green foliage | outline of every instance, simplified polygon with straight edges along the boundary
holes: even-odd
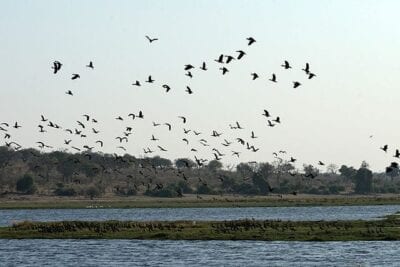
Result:
[[[197,194],[214,194],[213,190],[208,187],[207,185],[202,184],[198,186],[197,190]]]
[[[54,190],[54,194],[58,196],[76,196],[77,194],[76,190],[74,188],[68,187],[64,187],[64,184],[60,183],[58,184],[57,185],[57,189]]]
[[[223,167],[222,163],[220,161],[216,160],[213,160],[208,163],[207,167],[210,171],[215,172]]]
[[[372,173],[369,169],[362,167],[357,171],[357,172],[355,176],[355,183],[356,181],[355,188],[355,192],[359,194],[364,194],[371,193],[372,191]]]
[[[99,188],[95,186],[91,186],[86,189],[86,195],[90,197],[90,199],[94,199],[96,197],[100,197],[102,194]]]
[[[32,177],[30,175],[26,174],[18,180],[16,184],[16,187],[17,191],[27,194],[33,194],[35,191],[34,181]]]
[[[265,178],[259,173],[254,173],[252,177],[252,180],[254,185],[262,195],[266,195],[268,194],[270,190],[269,189],[269,185]]]

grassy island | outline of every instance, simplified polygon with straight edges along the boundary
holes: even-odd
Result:
[[[21,222],[8,227],[0,227],[0,238],[5,239],[143,239],[174,240],[248,240],[289,241],[347,241],[370,240],[400,240],[400,222],[397,215],[390,215],[382,220],[370,221],[301,221],[297,222],[270,220],[265,221],[257,220],[215,221],[156,221],[148,222],[126,221],[110,221],[98,222],[76,221],[48,222]]]

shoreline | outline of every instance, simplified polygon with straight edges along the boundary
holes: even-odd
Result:
[[[360,220],[348,221],[302,221],[256,220],[216,221],[150,221],[146,222],[130,221],[106,221],[102,222],[74,221],[52,222],[21,222],[8,227],[0,227],[0,239],[131,239],[154,240],[245,240],[280,241],[370,241],[374,240],[389,241],[400,240],[400,222],[398,214],[386,216],[383,220],[373,221],[364,221]]]
[[[95,199],[93,200],[81,198],[26,196],[16,196],[6,199],[0,197],[0,209],[71,209],[94,208],[117,208],[121,209],[134,208],[201,208],[224,207],[285,207],[308,206],[347,206],[384,205],[400,205],[400,195],[388,194],[386,195],[300,195],[295,196],[291,195],[278,195],[247,197],[245,196],[222,196],[206,195],[199,198],[195,195],[188,195],[181,198],[160,198],[140,196],[130,197],[118,197]]]

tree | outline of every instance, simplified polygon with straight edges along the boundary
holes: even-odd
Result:
[[[236,171],[243,177],[247,177],[253,175],[254,172],[252,167],[249,164],[245,163],[241,163],[236,166]]]
[[[357,172],[355,176],[356,184],[355,188],[355,192],[358,194],[366,194],[372,192],[372,176],[373,178],[372,172],[368,169],[364,167],[361,167]]]
[[[356,175],[357,171],[357,170],[352,167],[349,167],[345,165],[342,165],[339,170],[340,175],[346,178],[351,179]]]
[[[223,167],[222,163],[220,161],[216,160],[211,160],[208,164],[207,166],[210,171],[215,172]]]
[[[262,175],[258,173],[254,173],[252,177],[252,180],[255,187],[258,188],[259,192],[263,195],[267,195],[268,194],[270,190],[269,189],[270,187],[267,181],[263,177]]]
[[[257,173],[262,176],[262,177],[266,179],[273,174],[274,170],[275,170],[274,166],[267,162],[268,163],[260,163],[258,167]]]
[[[186,158],[180,158],[175,160],[175,166],[178,168],[191,168],[197,165],[196,164],[196,163],[190,159]]]
[[[33,194],[35,190],[34,182],[32,177],[30,175],[26,174],[18,180],[16,186],[17,191],[18,191],[22,192],[26,194]]]
[[[335,164],[332,163],[327,166],[327,171],[331,173],[332,174],[336,174],[339,168],[337,168],[339,167]]]

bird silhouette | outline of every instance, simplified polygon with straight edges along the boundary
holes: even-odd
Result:
[[[53,73],[55,74],[61,69],[62,65],[59,61],[54,61],[53,63],[52,70],[53,68]]]
[[[186,117],[182,116],[178,116],[178,118],[182,119],[184,124],[186,123]]]
[[[242,50],[237,50],[239,51],[235,51],[239,53],[238,57],[236,58],[239,60],[245,55],[247,54]]]
[[[232,60],[236,59],[232,56],[228,55],[224,56],[226,57],[226,64],[229,64]]]
[[[207,63],[203,62],[201,67],[199,68],[202,70],[206,71],[207,69],[206,64]]]
[[[78,74],[72,74],[72,75],[71,79],[74,80],[80,78],[80,75]]]
[[[164,148],[160,146],[157,146],[160,150],[165,152],[168,151]]]
[[[99,140],[98,139],[95,143],[101,144],[100,145],[102,148],[104,143],[102,142],[104,141]]]
[[[258,75],[257,73],[251,73],[252,77],[252,80],[254,80],[260,77]]]
[[[190,64],[186,64],[184,67],[184,70],[187,71],[194,68],[194,66]]]
[[[186,92],[189,94],[193,94],[193,93],[192,89],[188,86],[186,86]]]
[[[146,39],[150,42],[148,43],[151,43],[158,40],[158,38],[150,38],[150,37],[146,35],[146,37],[145,35]]]
[[[153,134],[152,137],[150,140],[153,141],[158,141],[160,139],[155,138]]]
[[[166,93],[167,93],[171,90],[170,86],[169,86],[166,84],[162,85],[162,87],[166,89]]]
[[[167,123],[165,123],[163,124],[167,126],[169,131],[171,131],[172,127],[171,124]]]
[[[321,160],[320,162],[319,160],[318,165],[324,166],[325,165]]]
[[[400,153],[399,149],[396,149],[394,157],[399,158],[400,158]]]
[[[252,45],[255,41],[256,43],[256,41],[253,37],[249,37],[247,38],[248,42],[248,46]]]
[[[385,145],[379,149],[384,150],[382,151],[387,152],[388,148],[388,145]]]
[[[19,122],[15,122],[14,126],[12,127],[16,129],[23,127],[17,123]]]
[[[145,81],[148,83],[154,83],[155,80],[153,79],[151,75],[149,75],[147,80]]]
[[[189,77],[189,78],[193,78],[193,76],[191,72],[189,70],[185,75]]]
[[[311,73],[310,72],[310,70],[309,63],[306,63],[306,67],[303,69],[302,70],[307,74]]]
[[[225,67],[223,67],[219,69],[222,70],[222,74],[224,75],[228,72],[230,71]]]
[[[281,123],[279,115],[278,117],[275,118],[277,119],[271,120],[277,123]]]
[[[274,124],[269,120],[268,121],[268,125],[269,127],[273,127],[276,125]]]
[[[315,74],[310,72],[308,75],[308,79],[311,79],[316,76]]]
[[[252,131],[251,134],[251,138],[254,139],[258,138],[257,135],[256,137],[254,131]]]
[[[268,118],[269,116],[270,118],[270,113],[266,110],[264,108],[264,113],[262,115]]]
[[[288,61],[284,61],[284,64],[282,65],[280,65],[286,69],[288,69],[292,68],[289,63]]]
[[[73,94],[71,90],[69,90],[65,93],[68,95],[74,96],[73,95]]]
[[[276,83],[277,82],[276,77],[276,76],[273,72],[272,77],[273,78],[269,79],[269,80]]]
[[[293,84],[293,88],[296,88],[300,86],[302,84],[300,82],[296,81],[294,81]]]
[[[141,86],[140,81],[136,80],[135,83],[131,84],[134,86]]]
[[[224,60],[224,55],[222,54],[218,57],[219,58],[213,61],[216,61],[218,63],[224,63],[223,58]]]
[[[88,65],[85,66],[92,69],[94,69],[93,63],[91,60]]]

